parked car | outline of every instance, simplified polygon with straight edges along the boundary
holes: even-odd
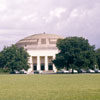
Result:
[[[100,73],[100,70],[99,69],[95,69],[95,73]]]
[[[62,71],[66,74],[71,73],[67,70]]]
[[[10,74],[27,74],[25,72],[21,70],[22,71],[18,71],[14,70],[16,71],[10,72]]]
[[[17,74],[15,73],[17,72],[14,71],[10,72],[10,74]]]
[[[40,70],[41,71],[34,71],[34,74],[42,74],[44,72]]]
[[[34,74],[39,74],[39,71],[34,71]]]
[[[64,71],[58,71],[55,73],[60,74],[64,74]]]
[[[80,69],[79,71],[78,69],[78,73],[86,73],[86,70],[82,69]]]
[[[95,71],[91,69],[87,70],[87,73],[95,73]]]
[[[65,69],[62,69],[61,72],[66,74],[69,73],[71,72]]]
[[[40,70],[39,73],[40,74],[42,74],[44,72]]]
[[[23,71],[19,71],[19,74],[27,74]]]
[[[75,73],[78,73],[78,71],[76,70],[72,71]]]
[[[78,73],[78,71],[77,70],[73,70],[73,73]],[[71,70],[70,68],[69,73],[72,73],[72,69]]]

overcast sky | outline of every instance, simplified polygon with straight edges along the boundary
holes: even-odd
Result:
[[[98,49],[100,46],[100,0],[0,0],[0,49],[1,51],[4,46],[11,45],[12,43],[16,43],[19,40],[27,36],[39,33],[44,33],[42,32],[58,34],[66,37],[69,36],[81,36],[87,38],[91,44],[95,44]]]

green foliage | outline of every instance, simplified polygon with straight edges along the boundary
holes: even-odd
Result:
[[[10,46],[12,47],[6,47],[3,49],[4,50],[0,52],[0,68],[4,68],[8,69],[12,72],[15,70],[19,71],[23,69],[26,70],[29,68],[28,60],[29,56],[28,53],[23,49],[25,48],[19,48],[14,45]]]
[[[0,68],[0,74],[7,74],[11,71],[8,69],[4,68]]]
[[[59,48],[59,52],[56,56],[56,58],[53,62],[56,66],[59,69],[64,68],[64,67],[68,69],[70,68],[78,70],[81,69],[90,69],[88,68],[94,69],[94,66],[96,62],[95,52],[94,48],[95,50],[95,47],[90,45],[88,42],[89,41],[81,37],[69,37],[67,38],[58,40],[57,44],[58,50]]]
[[[99,69],[100,69],[100,48],[96,50],[96,57]]]

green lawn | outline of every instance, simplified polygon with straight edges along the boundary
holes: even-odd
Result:
[[[100,100],[100,74],[73,74],[75,75],[69,74],[65,74],[67,75],[0,75],[0,100]]]

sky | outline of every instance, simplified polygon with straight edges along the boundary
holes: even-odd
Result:
[[[100,48],[100,4],[100,0],[0,0],[0,50],[2,50],[4,46],[8,46],[15,43],[21,39],[23,39],[23,38],[31,35],[45,32],[46,33],[52,33],[60,35],[65,37],[72,36],[84,37],[84,38],[88,39],[90,44],[96,46],[96,48]]]

